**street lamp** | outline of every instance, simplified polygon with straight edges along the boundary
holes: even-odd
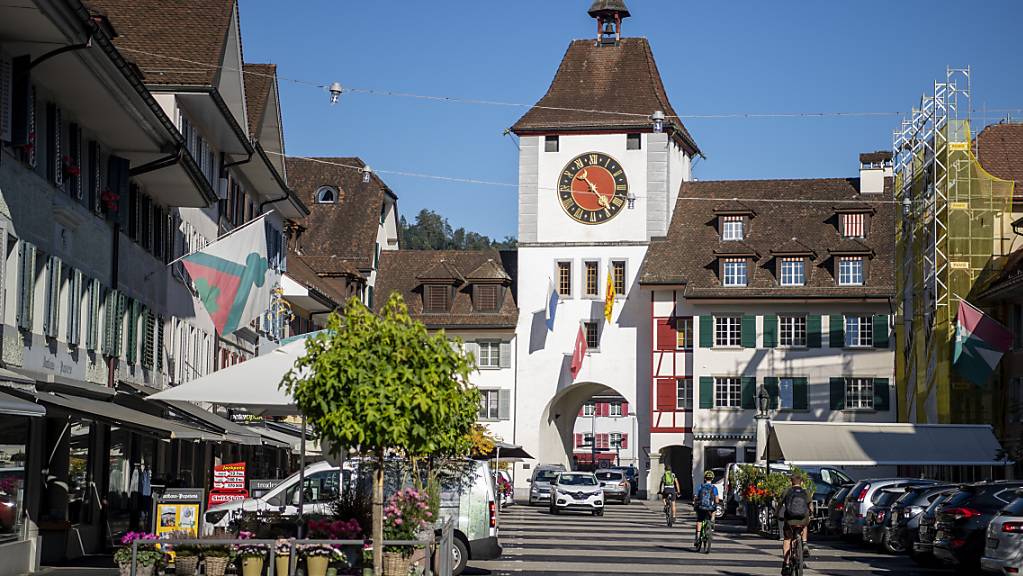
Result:
[[[329,86],[330,98],[330,103],[332,105],[337,103],[343,91],[343,86],[338,82],[334,82]]]
[[[769,412],[771,401],[770,395],[765,387],[761,386],[756,397],[757,407],[757,451],[758,449],[757,460],[764,454],[766,462],[768,476],[770,473],[770,459],[768,438]]]
[[[664,128],[665,116],[664,112],[660,110],[657,110],[652,114],[651,119],[653,122],[653,133],[662,133]]]

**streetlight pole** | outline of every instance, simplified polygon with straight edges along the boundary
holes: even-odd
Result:
[[[596,437],[595,426],[597,410],[596,406],[596,402],[593,402],[591,406],[591,462],[592,470],[595,472],[597,468],[596,463]]]

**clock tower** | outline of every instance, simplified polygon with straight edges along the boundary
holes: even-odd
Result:
[[[631,15],[623,0],[595,0],[588,13],[597,23],[597,38],[571,41],[547,93],[511,128],[520,139],[519,170],[518,299],[520,311],[517,331],[518,367],[514,441],[536,457],[535,463],[573,464],[573,425],[582,405],[594,395],[615,394],[623,396],[635,418],[634,446],[649,448],[650,392],[650,294],[640,292],[635,279],[651,239],[666,235],[681,184],[690,178],[691,159],[702,154],[670,103],[647,39],[622,37],[622,21]],[[574,378],[569,366],[578,334],[585,336],[588,350]],[[549,286],[558,292],[551,322]],[[608,292],[613,292],[610,320],[604,315]],[[522,488],[531,471],[523,469],[515,478]],[[646,462],[634,462],[641,471]]]

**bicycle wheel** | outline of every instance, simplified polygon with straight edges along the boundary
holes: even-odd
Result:
[[[803,544],[801,536],[797,536],[793,542],[793,546],[790,552],[790,560],[792,567],[792,576],[803,576]]]
[[[664,508],[664,511],[667,527],[671,529],[673,522],[673,518],[672,518],[670,505],[666,504]]]
[[[713,536],[713,529],[712,522],[709,520],[704,523],[703,529],[704,533],[704,544],[703,553],[708,554],[710,553]]]

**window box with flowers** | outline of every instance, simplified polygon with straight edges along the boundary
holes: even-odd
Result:
[[[114,554],[113,558],[118,567],[121,576],[129,576],[133,573],[131,569],[132,557],[132,547],[135,540],[139,541],[135,555],[136,567],[135,576],[151,576],[159,572],[166,563],[165,553],[156,544],[157,536],[151,533],[135,532],[128,532],[121,539],[121,546]]]

